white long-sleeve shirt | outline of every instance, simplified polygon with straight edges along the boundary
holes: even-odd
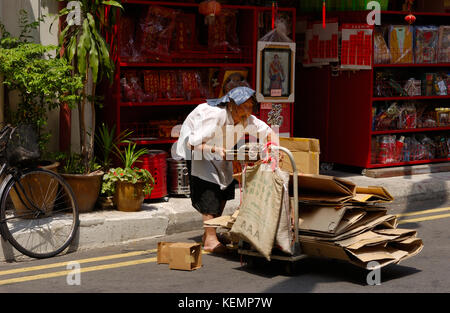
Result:
[[[229,111],[223,106],[211,106],[205,103],[199,105],[188,115],[183,124],[180,131],[180,135],[174,150],[178,158],[191,159],[192,150],[186,145],[196,146],[210,142],[226,148],[231,149],[237,141],[233,140],[227,142],[225,137],[230,135],[230,127],[234,125],[234,121]],[[232,162],[225,160],[217,160],[209,158],[203,153],[200,161],[197,154],[192,159],[192,165],[191,174],[199,178],[219,185],[221,189],[225,189],[233,180],[233,169]],[[267,124],[252,115],[247,120],[246,129],[253,128],[257,132],[260,139],[266,139],[271,130]]]

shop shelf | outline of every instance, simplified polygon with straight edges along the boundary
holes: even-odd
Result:
[[[198,99],[196,100],[189,101],[177,100],[172,101],[168,100],[159,101],[151,102],[120,102],[120,106],[123,107],[135,107],[156,106],[193,106],[198,105],[206,101],[203,99]]]
[[[422,64],[374,64],[373,67],[376,68],[388,68],[392,67],[393,68],[398,67],[402,68],[421,67],[450,67],[450,63],[426,63]]]
[[[448,95],[446,96],[415,96],[411,97],[407,96],[387,97],[373,97],[372,100],[375,101],[386,101],[405,100],[407,101],[412,100],[435,100],[450,99],[450,96]]]
[[[123,67],[253,67],[253,63],[156,63],[136,62],[120,62],[120,66]]]
[[[425,164],[430,163],[449,162],[450,160],[450,158],[445,158],[441,159],[421,160],[419,160],[407,162],[392,163],[382,164],[371,164],[367,167],[370,168],[379,168],[388,167],[401,166],[408,165]]]
[[[168,139],[160,139],[148,140],[144,139],[140,140],[134,140],[132,141],[138,145],[147,145],[162,144],[176,143],[177,139],[166,138]]]
[[[450,126],[449,127],[445,127],[425,128],[419,128],[409,129],[393,130],[373,131],[372,130],[372,135],[383,135],[388,134],[407,133],[412,133],[429,132],[433,132],[446,131],[450,130]]]

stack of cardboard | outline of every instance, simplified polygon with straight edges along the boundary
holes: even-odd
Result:
[[[397,229],[397,216],[387,214],[387,210],[382,204],[393,200],[392,196],[382,187],[358,187],[348,181],[333,177],[318,175],[300,175],[299,179],[299,238],[303,253],[312,256],[339,259],[371,270],[404,260],[419,253],[423,247],[422,241],[414,230]]]

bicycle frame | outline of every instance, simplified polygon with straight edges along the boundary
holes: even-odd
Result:
[[[17,195],[21,202],[28,210],[36,212],[38,214],[44,214],[46,213],[32,202],[25,191],[23,186],[20,181],[21,172],[20,169],[14,168],[9,168],[6,163],[3,163],[0,169],[0,178],[6,174],[6,176],[2,183],[0,187],[0,200],[4,195],[6,187],[11,180],[15,180],[17,183],[13,187]],[[22,198],[21,193],[25,196],[26,201]],[[20,191],[19,193],[16,186],[19,186]]]

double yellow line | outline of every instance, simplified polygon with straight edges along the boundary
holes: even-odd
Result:
[[[157,249],[152,249],[112,255],[69,261],[55,263],[29,267],[0,271],[0,277],[8,275],[28,272],[51,269],[51,268],[66,267],[70,264],[75,262],[79,264],[83,264],[125,258],[134,257],[157,252]],[[109,264],[86,267],[80,267],[79,273],[83,273],[104,270],[143,264],[156,262],[158,257],[151,257],[142,259],[121,262]],[[67,270],[47,273],[0,280],[0,286],[9,284],[18,283],[51,278],[66,276],[73,273],[73,269]],[[203,254],[208,254],[208,252],[203,251]]]
[[[440,219],[446,218],[450,217],[450,213],[446,213],[448,214],[443,214],[427,216],[423,217],[408,219],[400,219],[399,224],[411,223],[425,221]],[[395,215],[400,218],[405,217],[415,216],[429,214],[434,213],[445,212],[450,211],[450,207],[446,207],[448,208],[444,208],[432,209],[420,211],[408,213],[399,214]]]

